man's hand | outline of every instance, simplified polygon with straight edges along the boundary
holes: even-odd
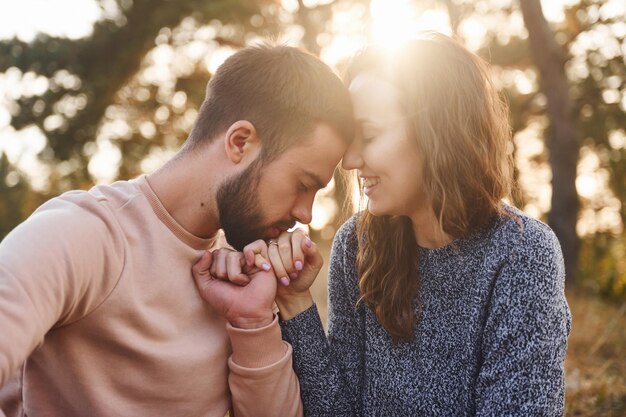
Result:
[[[272,240],[268,243],[262,240],[258,240],[246,246],[243,253],[227,249],[220,249],[206,255],[191,269],[202,297],[227,319],[233,326],[250,328],[258,321],[253,317],[262,316],[274,317],[269,313],[264,312],[267,307],[271,313],[272,302],[275,297],[283,320],[288,320],[311,306],[313,302],[309,289],[323,265],[323,259],[314,242],[300,229],[290,232],[283,232],[276,241]],[[270,291],[268,280],[271,275],[274,281],[272,299],[268,299]],[[281,283],[276,290],[276,281]],[[246,297],[257,297],[247,301]],[[247,288],[252,286],[254,290]]]
[[[234,327],[249,329],[265,327],[273,321],[273,313],[272,308],[275,297],[277,284],[274,272],[269,268],[269,264],[264,264],[261,256],[257,257],[259,265],[246,265],[245,259],[242,254],[235,252],[227,257],[229,263],[225,263],[223,271],[227,272],[228,264],[232,270],[233,281],[219,279],[210,273],[222,267],[221,264],[213,266],[213,254],[207,251],[202,257],[192,268],[192,272],[201,297],[206,301]],[[248,266],[243,274],[242,267]]]

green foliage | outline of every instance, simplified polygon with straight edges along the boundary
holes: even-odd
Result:
[[[579,284],[593,293],[598,293],[608,298],[619,300],[626,300],[626,240],[624,235],[614,235],[606,233],[599,233],[583,239],[580,252],[579,273]]]
[[[0,42],[0,72],[14,67],[23,73],[29,72],[49,78],[49,89],[40,96],[21,97],[12,110],[12,125],[16,130],[34,124],[46,133],[48,143],[44,154],[50,163],[75,159],[80,168],[71,173],[70,183],[76,185],[91,181],[87,168],[89,160],[83,149],[86,143],[94,141],[100,123],[108,106],[114,102],[116,94],[139,70],[146,55],[154,46],[156,37],[163,28],[176,28],[184,18],[191,16],[198,21],[204,23],[214,20],[248,26],[249,17],[259,12],[260,2],[252,0],[239,1],[221,0],[208,1],[198,0],[173,1],[165,0],[136,0],[131,3],[120,1],[120,14],[116,20],[104,20],[95,24],[92,35],[87,38],[75,40],[40,35],[31,44],[16,39]],[[52,127],[45,120],[54,115],[61,119]],[[72,101],[76,102],[74,106],[62,105]]]

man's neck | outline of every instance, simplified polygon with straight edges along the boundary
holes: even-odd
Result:
[[[220,228],[215,198],[217,185],[220,177],[220,168],[214,158],[211,158],[210,149],[179,154],[168,162],[161,168],[147,176],[149,182],[155,193],[167,211],[182,227],[195,236],[202,238],[212,238]]]

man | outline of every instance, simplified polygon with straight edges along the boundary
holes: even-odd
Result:
[[[236,416],[289,416],[302,414],[297,380],[291,368],[291,347],[282,341],[276,318],[264,307],[272,303],[276,286],[275,274],[264,265],[251,276],[250,284],[227,296],[228,309],[217,311],[200,298],[191,275],[191,265],[210,248],[220,227],[229,243],[239,250],[254,239],[275,237],[298,221],[308,224],[315,192],[327,184],[352,135],[353,125],[350,97],[339,79],[319,59],[293,48],[260,46],[244,49],[226,60],[207,85],[207,95],[193,130],[180,152],[156,172],[130,181],[65,193],[43,205],[0,243],[0,386],[12,378],[10,388],[22,389],[21,400],[13,404],[11,413],[23,411],[30,416],[223,416],[230,408]]]

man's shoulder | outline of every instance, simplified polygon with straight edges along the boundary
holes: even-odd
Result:
[[[15,238],[19,236],[25,237],[36,236],[40,239],[61,239],[67,243],[78,242],[76,246],[80,246],[86,241],[103,241],[114,240],[117,246],[121,245],[120,240],[123,230],[121,217],[130,215],[122,209],[138,196],[142,195],[134,180],[117,182],[110,185],[98,185],[88,190],[71,190],[49,200],[36,209],[28,218],[14,229],[7,237]]]
[[[144,195],[139,184],[146,181],[144,177],[130,180],[123,180],[117,181],[111,184],[103,185],[97,185],[86,192],[90,197],[99,202],[108,204],[110,207],[115,208],[123,207],[129,202]]]
[[[71,190],[49,200],[37,209],[34,214],[50,211],[54,211],[60,215],[64,213],[71,216],[78,216],[77,220],[83,216],[96,215],[97,217],[108,216],[115,210],[125,206],[129,202],[137,197],[142,195],[141,191],[137,184],[138,180],[131,180],[129,181],[118,181],[112,184],[106,185],[97,185],[88,190]]]

